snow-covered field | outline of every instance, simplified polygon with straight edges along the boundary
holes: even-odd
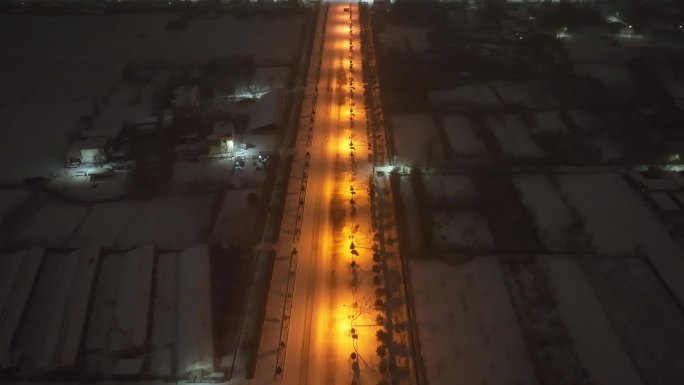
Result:
[[[494,246],[494,240],[485,217],[475,211],[469,210],[456,210],[454,211],[440,211],[433,214],[433,223],[435,248],[438,250],[457,250],[462,249],[484,251],[490,251]]]
[[[629,255],[646,256],[652,263],[655,269],[681,303],[684,303],[684,282],[681,278],[684,274],[684,253],[680,246],[669,236],[668,232],[633,189],[629,186],[620,174],[606,173],[604,174],[572,174],[560,176],[561,193],[567,194],[570,202],[586,220],[585,232],[592,237],[598,253],[604,255]]]
[[[623,152],[619,145],[618,145],[607,135],[605,134],[599,137],[595,137],[588,141],[592,148],[600,154],[600,158],[601,162],[611,162],[618,161],[623,157]]]
[[[537,226],[539,235],[546,248],[551,251],[565,251],[574,250],[579,246],[578,242],[583,238],[582,234],[577,233],[572,229],[575,222],[557,190],[546,176],[540,175],[518,175],[513,178],[514,185],[521,191],[523,205],[527,207]]]
[[[484,106],[491,107],[500,106],[500,99],[487,83],[475,83],[444,90],[438,90],[430,92],[429,96],[430,100],[438,106],[456,106],[460,105],[471,106]]]
[[[503,152],[507,155],[514,158],[520,158],[533,159],[543,157],[543,151],[531,140],[530,135],[525,125],[520,116],[511,114],[504,114],[501,120],[490,117],[486,119]]]
[[[523,106],[533,108],[545,108],[556,107],[560,104],[549,91],[543,83],[539,82],[529,82],[521,83],[506,81],[496,81],[491,85],[501,97],[505,101],[510,104]]]
[[[395,149],[397,156],[397,162],[405,167],[409,167],[415,164],[425,167],[441,167],[443,158],[443,149],[442,144],[438,137],[432,118],[426,114],[407,114],[403,115],[393,115],[392,120],[393,134]]]
[[[233,159],[201,159],[195,162],[179,160],[174,163],[171,182],[172,187],[180,192],[213,191],[218,187],[227,185],[230,180],[233,166]]]
[[[465,159],[486,156],[487,149],[485,145],[475,134],[475,129],[471,120],[462,115],[444,115],[443,120],[444,128],[452,150],[459,159]]]
[[[644,383],[650,385],[667,385],[684,383],[684,314],[679,303],[655,272],[651,264],[643,258],[628,258],[614,258],[582,259],[578,262],[604,309],[614,329],[620,337],[623,345],[627,350],[633,363],[639,370]],[[602,347],[593,346],[597,351]]]
[[[64,163],[67,150],[70,144],[69,136],[75,129],[79,118],[84,112],[88,112],[91,107],[90,101],[64,102],[55,102],[47,104],[11,104],[0,107],[0,126],[4,128],[0,133],[0,143],[3,143],[3,149],[0,153],[0,163],[13,167],[4,167],[0,175],[0,183],[18,183],[24,178],[36,176],[47,176],[60,168]]]
[[[668,235],[665,229],[648,209],[644,202],[619,174],[568,174],[559,176],[561,184],[561,192],[567,195],[571,204],[577,208],[586,220],[586,230],[593,238],[599,254],[610,255],[630,255],[660,251],[675,255],[682,254],[681,250]]]
[[[559,115],[559,111],[541,111],[535,113],[536,126],[532,130],[533,133],[538,132],[546,132],[556,134],[563,134],[568,133],[569,129],[566,123],[561,120]]]
[[[263,199],[259,195],[259,189],[242,189],[238,190],[229,190],[224,193],[223,200],[213,228],[212,240],[219,241],[226,247],[233,246],[248,246],[257,238],[255,233],[258,217],[255,209],[250,207],[248,203],[248,198],[251,192],[257,194],[258,198]]]
[[[212,209],[216,198],[215,194],[206,194],[183,197],[181,196],[165,198],[161,198],[146,202],[118,202],[95,205],[68,243],[79,245],[86,244],[109,245],[124,248],[147,244],[153,244],[159,247],[186,247],[201,241],[203,234],[207,230],[212,218]]]
[[[256,68],[254,76],[254,82],[259,86],[265,87],[269,90],[273,90],[284,89],[286,85],[286,82],[290,72],[290,68],[285,66],[263,66]]]
[[[71,237],[89,213],[89,209],[83,206],[79,206],[61,202],[56,200],[47,200],[31,217],[29,221],[23,225],[20,229],[13,229],[16,231],[15,240],[43,246],[65,246]]]
[[[634,85],[630,75],[624,64],[600,63],[584,63],[577,66],[577,73],[594,78],[606,86],[611,87],[630,87]]]
[[[585,131],[590,131],[601,130],[602,126],[601,122],[597,120],[595,116],[591,112],[583,110],[572,110],[567,112],[572,121],[578,129]]]
[[[84,202],[90,202],[107,201],[123,198],[127,193],[128,184],[127,182],[128,172],[124,170],[119,170],[114,172],[108,177],[99,179],[93,178],[84,173],[91,172],[98,169],[92,167],[82,166],[77,168],[61,168],[53,175],[48,184],[48,188],[70,198]]]
[[[423,181],[427,197],[431,204],[449,204],[464,205],[471,204],[476,201],[476,192],[471,177],[464,175],[423,175]]]
[[[195,375],[199,371],[213,370],[214,351],[213,346],[213,332],[211,311],[212,307],[211,300],[209,254],[207,245],[199,245],[180,251],[176,261],[177,271],[181,273],[177,276],[177,306],[174,344],[176,371],[178,375]]]
[[[412,260],[410,264],[418,326],[428,380],[430,384],[481,384],[496,385],[519,384],[533,385],[537,383],[503,277],[499,263],[496,258],[480,257],[464,265],[453,267],[439,261],[423,260]]]
[[[172,16],[168,14],[144,14],[140,15],[101,15],[97,16],[79,15],[61,16],[31,15],[0,15],[0,67],[3,71],[0,77],[0,84],[4,90],[14,90],[0,95],[0,104],[15,103],[41,105],[57,102],[92,101],[102,96],[102,91],[110,86],[128,60],[152,41]]]
[[[286,18],[270,19],[253,17],[249,18],[238,18],[226,15],[213,19],[190,19],[185,28],[179,31],[162,31],[136,62],[147,63],[165,63],[177,65],[201,65],[216,57],[236,55],[251,55],[258,64],[285,64],[293,61],[293,54],[299,44],[305,18],[298,15]]]
[[[565,40],[565,48],[571,60],[578,63],[623,63],[630,58],[629,50],[627,50],[615,40],[608,37],[606,28],[602,27],[591,27],[585,26],[580,33],[575,34],[570,38]]]
[[[411,178],[408,176],[403,176],[400,180],[400,185],[401,197],[404,208],[404,218],[408,226],[408,240],[410,245],[414,246],[422,244],[420,229],[420,226],[416,225],[419,223],[419,212],[418,214]]]
[[[582,364],[588,371],[595,385],[611,385],[615,384],[632,385],[639,385],[643,384],[637,370],[634,366],[611,322],[582,271],[574,260],[569,258],[553,258],[546,263],[555,298],[558,302],[558,309],[571,337],[576,351]]]
[[[185,247],[199,242],[206,231],[213,217],[211,212],[216,197],[213,193],[185,197],[181,196],[155,199],[151,201],[122,201],[98,204],[88,207],[64,203],[54,200],[50,200],[42,206],[18,232],[14,237],[16,241],[33,243],[55,247],[69,245],[77,247],[85,245],[94,245],[121,249],[142,245],[151,244],[161,247]]]
[[[428,35],[429,29],[421,26],[407,26],[403,25],[389,24],[383,28],[379,34],[379,39],[383,50],[394,49],[405,51],[424,51],[429,49],[431,45],[428,39]]]
[[[20,190],[0,189],[0,224],[9,216],[13,214],[29,196],[29,192],[26,190]]]

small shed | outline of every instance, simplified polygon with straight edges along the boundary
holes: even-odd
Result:
[[[275,90],[267,93],[255,101],[255,103],[250,107],[249,114],[249,121],[247,131],[252,132],[267,132],[276,130],[280,119],[282,98],[282,92],[279,90]]]
[[[105,137],[86,137],[78,140],[72,144],[67,154],[67,165],[77,164],[98,163],[107,161],[107,155],[110,149],[109,138]]]
[[[233,153],[235,146],[235,130],[233,122],[217,122],[214,126],[213,132],[206,137],[208,148],[208,156],[213,157],[221,157],[229,155]]]

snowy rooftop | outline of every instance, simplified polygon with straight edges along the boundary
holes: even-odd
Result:
[[[249,108],[249,118],[248,131],[251,131],[267,127],[270,125],[275,125],[278,123],[282,98],[282,91],[278,90],[274,90],[265,94],[254,102]]]
[[[88,149],[104,149],[109,142],[109,138],[103,137],[86,137],[78,140],[73,143],[69,151],[75,150]]]

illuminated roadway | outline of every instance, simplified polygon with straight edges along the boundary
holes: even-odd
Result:
[[[303,205],[296,209],[286,207],[281,233],[276,249],[277,257],[253,383],[263,384],[278,383],[295,385],[344,384],[375,384],[379,381],[375,318],[379,313],[372,309],[375,288],[372,283],[371,232],[367,187],[372,168],[368,158],[370,150],[366,142],[366,129],[363,105],[363,90],[359,46],[358,7],[345,3],[331,3],[327,8],[328,14],[323,49],[314,42],[313,55],[321,53],[320,74],[310,85],[316,84],[315,112],[309,138],[307,125],[300,126],[288,191],[288,200],[305,185],[306,194]],[[294,263],[282,274],[284,263],[294,255]],[[301,116],[308,117],[311,113],[305,103]],[[305,155],[307,151],[310,156],[307,173]],[[324,18],[326,6],[322,7],[320,18]],[[330,211],[336,207],[335,222]],[[319,62],[314,59],[310,64],[316,68]],[[297,213],[301,213],[301,221],[296,220]],[[288,283],[286,276],[295,277]],[[350,69],[350,54],[353,65]]]

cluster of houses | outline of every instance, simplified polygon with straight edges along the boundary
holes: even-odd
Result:
[[[138,138],[152,135],[172,136],[177,157],[229,157],[239,155],[255,145],[249,144],[255,142],[264,143],[260,136],[274,136],[277,129],[282,99],[282,91],[277,90],[269,92],[248,103],[235,103],[226,107],[234,118],[207,123],[204,117],[207,106],[203,104],[199,86],[189,85],[176,88],[173,92],[170,108],[157,113],[153,112],[151,106],[145,104],[132,106],[96,108],[87,128],[82,130],[67,152],[65,163],[67,167],[77,167],[83,165],[101,165],[113,161],[131,160],[130,144]],[[274,151],[275,140],[265,140],[270,144],[265,148],[259,148],[259,153],[270,153]]]

